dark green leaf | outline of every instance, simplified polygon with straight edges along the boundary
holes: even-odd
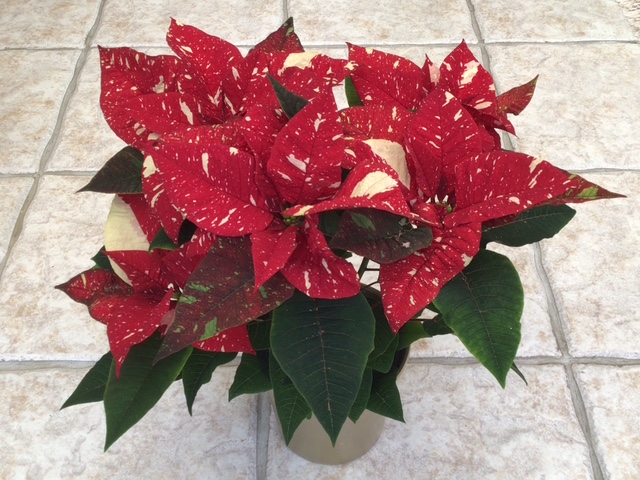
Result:
[[[273,87],[279,102],[286,116],[290,119],[307,105],[308,101],[305,99],[288,90],[270,75],[267,75]]]
[[[272,317],[271,339],[272,351],[278,362],[311,407],[314,413],[334,444],[341,429],[358,394],[368,357],[374,347],[375,318],[363,294],[344,299],[332,300],[310,298],[297,291],[293,297],[274,310]]]
[[[428,247],[432,241],[432,232],[430,228],[424,227],[413,228],[406,218],[385,211],[372,209],[354,209],[343,212],[338,231],[331,240],[331,247],[348,250],[382,264],[391,263],[406,257],[418,250]]]
[[[180,246],[186,243],[191,240],[197,228],[197,226],[187,219],[184,219],[180,229],[178,237],[178,242]]]
[[[87,185],[77,191],[84,192],[89,191],[102,193],[125,194],[133,194],[142,193],[142,170],[144,158],[143,154],[139,151],[131,146],[126,146],[109,160],[106,163],[96,174]]]
[[[169,237],[165,232],[164,228],[161,228],[156,235],[152,241],[149,247],[149,252],[153,252],[155,249],[168,250],[170,251],[175,250],[178,248]]]
[[[510,246],[518,247],[552,237],[560,231],[575,215],[575,210],[566,205],[545,205],[525,211],[516,216],[508,217],[491,222],[483,226],[483,234],[482,241],[485,245],[490,242],[494,242]]]
[[[277,413],[282,429],[286,444],[288,445],[296,430],[302,421],[311,415],[311,408],[296,388],[291,380],[282,369],[273,355],[270,356],[269,368],[274,397],[274,401]]]
[[[361,290],[370,306],[376,320],[374,343],[374,349],[369,356],[368,362],[368,366],[373,367],[378,358],[384,356],[388,350],[390,345],[397,338],[393,332],[385,315],[380,292],[370,287]],[[380,368],[384,368],[385,359],[382,359],[380,364],[376,364]]]
[[[186,363],[181,373],[184,392],[188,409],[190,415],[192,415],[192,408],[197,394],[202,385],[208,383],[211,379],[213,373],[218,366],[228,363],[236,357],[237,353],[210,352],[194,348]]]
[[[524,383],[528,386],[528,383],[526,379],[523,374],[516,365],[514,362],[511,367],[511,371],[512,370],[522,379]]]
[[[105,253],[105,247],[103,246],[98,253],[90,259],[95,263],[95,269],[107,270],[114,271],[108,257]]]
[[[409,347],[413,343],[418,340],[423,338],[430,337],[429,333],[425,331],[424,327],[422,322],[416,321],[411,320],[404,325],[400,330],[398,334],[399,340],[397,348],[402,349]]]
[[[62,406],[61,409],[71,406],[86,403],[98,402],[103,400],[104,394],[113,360],[112,352],[108,352],[101,357],[85,376],[78,385],[75,390]]]
[[[366,409],[370,397],[373,378],[373,371],[371,368],[367,368],[364,373],[361,385],[355,401],[349,413],[349,419],[355,423]]]
[[[520,324],[524,300],[524,294],[518,273],[508,258],[492,251],[482,250],[464,270],[444,286],[434,303],[441,312],[444,320],[466,347],[496,378],[504,389],[507,374],[512,365],[521,339]]]
[[[366,408],[373,412],[398,421],[404,422],[403,412],[401,398],[396,383],[397,378],[399,371],[395,366],[387,373],[373,372],[373,377],[370,397]]]
[[[141,419],[160,399],[164,393],[178,376],[182,370],[191,352],[191,347],[186,348],[158,362],[154,366],[153,362],[161,344],[161,338],[157,333],[142,343],[132,347],[121,369],[119,379],[115,375],[115,362],[112,364],[104,396],[104,403],[107,428],[105,446],[105,451],[121,436]]]
[[[399,337],[394,335],[392,342],[388,345],[387,349],[380,355],[374,358],[375,359],[370,359],[367,365],[370,369],[371,368],[376,371],[385,373],[389,371],[393,363],[394,357],[398,348],[399,342]]]
[[[270,347],[270,330],[271,324],[270,320],[266,320],[258,319],[247,324],[248,333],[252,347],[255,351],[268,350]]]
[[[238,396],[244,394],[258,393],[270,390],[272,388],[269,370],[269,351],[260,351],[255,355],[247,354],[243,354],[239,365],[235,374],[234,381],[229,390],[229,401]]]
[[[364,105],[357,92],[355,86],[350,76],[345,79],[345,93],[349,107],[363,106]]]
[[[441,315],[437,315],[437,316],[430,320],[425,320],[422,325],[424,330],[430,338],[431,337],[441,335],[454,334],[453,330],[448,326]]]

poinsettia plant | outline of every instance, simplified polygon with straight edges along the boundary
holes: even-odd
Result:
[[[96,401],[105,402],[108,447],[152,408],[173,381],[181,380],[190,413],[199,388],[211,379],[215,369],[241,355],[228,397],[273,390],[275,404],[287,443],[302,420],[314,413],[334,443],[346,419],[356,421],[365,409],[402,421],[402,403],[396,384],[399,354],[417,339],[453,333],[503,386],[518,350],[524,293],[517,272],[508,257],[486,249],[491,241],[517,247],[554,236],[576,213],[565,204],[619,196],[537,158],[503,149],[499,131],[516,133],[507,115],[517,115],[529,104],[537,78],[498,96],[492,77],[462,42],[437,67],[427,56],[422,67],[402,57],[350,44],[348,61],[304,50],[290,20],[244,55],[233,44],[172,20],[166,39],[175,55],[150,56],[129,48],[101,48],[102,88],[100,103],[108,124],[128,146],[113,156],[82,191],[116,194],[105,231],[105,245],[93,259],[96,265],[57,287],[88,308],[91,316],[106,325],[110,349],[87,374],[64,406]],[[349,108],[338,109],[335,88],[344,88]]]

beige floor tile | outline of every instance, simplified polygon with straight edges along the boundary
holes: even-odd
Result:
[[[79,53],[75,51],[0,51],[0,121],[0,143],[3,147],[0,156],[0,173],[36,172],[43,151],[53,132],[63,97],[71,80]]]
[[[589,416],[592,422],[592,431],[595,438],[595,446],[605,478],[613,480],[640,478],[640,367],[636,366],[623,367],[576,365],[574,367]]]
[[[63,47],[80,48],[84,47],[85,39],[96,19],[101,0],[85,0],[81,1],[65,0],[49,0],[44,2],[39,0],[3,0],[0,16],[0,48],[59,48]]]
[[[577,356],[588,356],[592,355],[640,358],[640,352],[637,340],[640,336],[640,256],[638,252],[638,240],[640,236],[640,218],[637,213],[640,208],[640,176],[636,173],[590,174],[585,176],[590,180],[607,188],[630,196],[624,199],[606,200],[576,206],[578,213],[565,229],[557,236],[543,244],[543,261],[555,293],[562,320],[566,323],[567,337],[571,354]]]
[[[187,478],[197,480],[255,478],[255,397],[245,396],[227,402],[227,390],[233,379],[234,368],[222,367],[214,373],[212,382],[202,387],[194,404],[193,417],[189,417],[180,383],[176,382],[153,409],[137,424],[120,438],[107,452],[103,453],[105,430],[104,410],[101,403],[81,405],[59,411],[59,407],[73,391],[87,370],[71,368],[8,372],[0,371],[0,421],[3,426],[3,434],[0,438],[0,477],[7,480],[20,479],[54,480],[71,479],[95,480],[112,479],[156,479],[167,480]]]
[[[587,0],[579,3],[544,0],[533,2],[525,0],[472,0],[475,6],[476,14],[485,42],[502,41],[512,42],[519,41],[540,41],[609,40],[634,40],[632,28],[615,0]]]
[[[464,0],[457,0],[446,2],[433,2],[427,6],[422,2],[407,0],[376,2],[344,2],[340,0],[290,0],[288,10],[296,22],[296,29],[304,44],[340,43],[347,42],[359,44],[414,44],[458,42],[464,37],[470,42],[476,41],[467,5]]]
[[[510,480],[515,478],[592,479],[588,450],[573,410],[563,367],[547,366],[522,369],[529,381],[528,387],[521,382],[512,382],[504,392],[488,373],[476,366],[444,366],[408,365],[399,382],[399,388],[403,399],[405,424],[389,420],[378,444],[363,457],[349,464],[338,466],[315,465],[298,457],[286,448],[272,416],[269,450],[268,479],[273,480],[287,478],[303,478],[311,480],[388,478],[399,479],[499,479]]]
[[[559,352],[551,326],[545,292],[536,272],[533,253],[530,247],[514,248],[505,247],[495,244],[489,244],[490,249],[507,256],[514,264],[521,278],[525,294],[525,304],[522,319],[522,340],[518,352],[518,357],[545,356],[559,356]],[[467,357],[471,356],[464,345],[455,337],[451,335],[447,335],[420,340],[413,345],[411,351],[413,357]],[[509,376],[510,380],[518,381],[515,376]]]
[[[124,2],[116,0],[107,0],[103,12],[101,24],[94,43],[104,46],[166,46],[165,37],[172,17],[185,24],[194,26],[210,34],[224,39],[235,44],[254,45],[280,26],[284,20],[282,14],[282,4],[280,0],[240,0],[232,2],[224,1],[206,2],[195,0],[177,1],[165,0],[144,0],[136,2]]]
[[[91,258],[102,246],[102,233],[111,200],[110,196],[90,193],[73,194],[89,181],[89,177],[71,177],[45,176],[42,180],[37,194],[26,216],[22,232],[12,251],[0,281],[0,322],[3,332],[0,338],[0,359],[99,358],[108,348],[104,326],[89,317],[86,307],[74,302],[53,287],[92,266]]]
[[[498,91],[502,92],[523,83],[540,74],[536,91],[529,107],[513,121],[519,138],[515,140],[517,150],[548,160],[562,168],[570,170],[592,168],[640,168],[640,158],[636,152],[640,150],[640,137],[635,133],[640,122],[640,109],[633,107],[640,104],[640,92],[636,73],[640,65],[640,44],[585,44],[581,45],[564,45],[488,46],[492,68],[498,82]]]
[[[0,263],[7,252],[12,233],[21,208],[33,183],[32,178],[1,178],[0,184]]]

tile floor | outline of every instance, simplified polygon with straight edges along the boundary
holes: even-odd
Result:
[[[615,0],[552,1],[500,0],[394,0],[346,2],[338,0],[121,0],[4,0],[0,15],[0,301],[0,479],[334,479],[640,479],[640,215],[640,42],[628,17]],[[504,392],[453,337],[420,342],[400,382],[407,424],[389,422],[381,440],[364,458],[340,467],[319,466],[300,459],[285,449],[264,396],[241,398],[227,404],[225,391],[232,381],[233,367],[222,367],[196,400],[193,419],[188,416],[179,388],[172,388],[157,407],[106,453],[102,453],[105,424],[100,404],[57,410],[93,362],[107,349],[103,328],[53,287],[90,265],[89,258],[98,250],[110,199],[99,195],[74,194],[121,144],[105,125],[98,107],[99,77],[96,46],[135,46],[148,51],[165,51],[164,34],[171,16],[248,48],[292,15],[299,35],[307,46],[344,55],[343,41],[372,46],[421,61],[426,50],[437,62],[464,37],[494,75],[500,92],[541,74],[531,107],[514,122],[520,136],[511,140],[516,149],[549,159],[629,198],[577,206],[578,215],[560,235],[541,244],[511,252],[528,291],[519,364],[529,383],[528,387],[512,374]]]

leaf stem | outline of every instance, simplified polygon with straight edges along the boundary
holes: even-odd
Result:
[[[367,271],[367,267],[369,262],[369,259],[365,257],[363,257],[361,264],[357,273],[360,278],[362,278],[363,274]]]

